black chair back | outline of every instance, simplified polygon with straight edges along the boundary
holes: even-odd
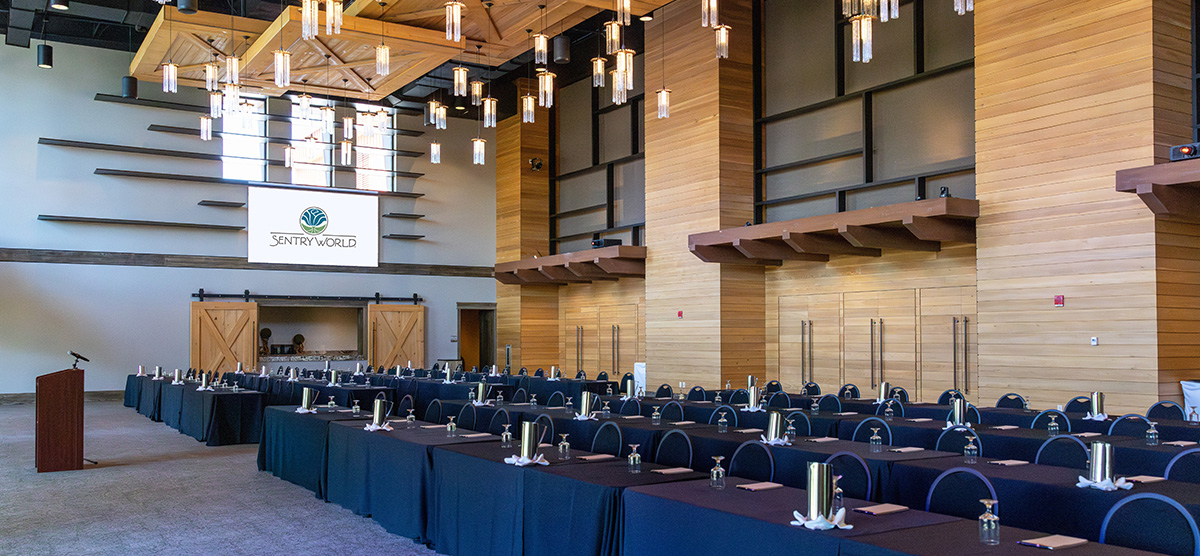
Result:
[[[821,395],[821,387],[815,382],[810,381],[805,384],[803,388],[803,394],[811,396],[817,396]]]
[[[677,401],[671,401],[664,405],[664,406],[660,412],[661,419],[667,421],[682,421],[684,413],[682,405]]]
[[[540,414],[535,420],[540,431],[539,436],[542,442],[555,444],[555,430],[552,418],[546,414]]]
[[[856,442],[869,442],[873,431],[870,429],[878,429],[878,433],[882,440],[880,441],[885,445],[892,445],[892,433],[889,426],[886,421],[877,417],[869,417],[858,424],[855,429],[851,439]]]
[[[403,417],[407,417],[409,409],[413,409],[414,405],[414,399],[412,395],[404,395],[396,406],[396,415]]]
[[[700,386],[694,386],[688,391],[687,396],[687,401],[704,401],[706,398],[706,392],[704,388]]]
[[[434,399],[426,409],[423,420],[430,423],[439,424],[443,422],[442,417],[442,405],[439,399]]]
[[[888,393],[888,398],[898,400],[902,403],[908,403],[909,399],[907,391],[902,387],[892,387]]]
[[[467,403],[460,411],[457,418],[457,427],[465,429],[476,430],[477,413],[476,408],[473,404]]]
[[[749,392],[744,389],[737,389],[729,396],[728,403],[732,405],[745,404],[749,403]]]
[[[1176,556],[1194,556],[1200,553],[1200,529],[1191,514],[1178,501],[1156,493],[1139,493],[1122,499],[1111,508],[1102,522],[1099,540],[1100,544],[1109,544]]]
[[[692,464],[693,450],[690,438],[683,430],[673,429],[665,434],[660,441],[655,456],[655,463],[672,467],[682,467],[691,468]]]
[[[1014,393],[1008,393],[999,398],[994,407],[1001,408],[1023,409],[1027,406],[1024,398],[1018,394]]]
[[[843,451],[831,455],[825,462],[831,464],[833,474],[842,476],[838,484],[846,497],[868,500],[872,499],[873,487],[870,469],[862,457],[853,452]]]
[[[904,417],[904,406],[900,401],[894,398],[890,398],[881,403],[876,406],[876,415],[884,415],[886,409],[890,407],[893,411],[893,415],[897,417]]]
[[[1168,400],[1164,400],[1156,403],[1151,406],[1146,413],[1146,417],[1151,420],[1185,420],[1185,413],[1182,407],[1178,403]]]
[[[1070,421],[1064,413],[1054,409],[1048,409],[1041,412],[1035,417],[1030,426],[1031,429],[1046,429],[1051,421],[1050,415],[1056,415],[1054,421],[1058,424],[1060,432],[1071,433],[1071,428]]]
[[[597,374],[596,379],[598,381],[607,381],[609,380],[609,376],[607,372],[602,371]]]
[[[787,425],[786,421],[791,420],[793,426],[796,430],[797,436],[812,436],[812,430],[811,421],[808,416],[802,411],[794,411],[785,415],[785,431]]]
[[[772,394],[768,400],[767,406],[772,407],[784,408],[786,409],[791,407],[791,397],[785,392],[780,391]]]
[[[523,388],[518,388],[514,394],[512,400],[513,403],[528,403],[528,395],[527,391]]]
[[[1070,435],[1057,435],[1043,442],[1036,455],[1034,463],[1038,464],[1079,469],[1088,469],[1089,465],[1090,451],[1086,445],[1078,438]]]
[[[1169,462],[1164,473],[1164,477],[1169,480],[1196,483],[1200,483],[1200,448],[1192,448],[1183,451],[1173,457]]]
[[[586,380],[587,376],[586,371],[582,370],[579,370],[575,376],[575,379],[580,380]]]
[[[819,409],[823,412],[842,412],[842,407],[841,402],[838,397],[831,394],[822,395],[818,400]]]
[[[976,432],[970,427],[956,425],[944,430],[940,435],[934,448],[939,451],[958,453],[963,453],[963,449],[967,444],[969,439],[973,439],[975,445],[978,449],[978,455],[982,457],[984,454],[984,448]]]
[[[1122,416],[1114,421],[1109,428],[1108,435],[1113,436],[1128,436],[1144,438],[1146,432],[1150,427],[1150,421],[1141,415],[1135,414],[1128,414]]]
[[[635,398],[630,398],[630,399],[623,401],[618,412],[621,415],[641,415],[641,405],[639,400]]]
[[[937,401],[938,405],[948,405],[951,398],[965,398],[959,390],[955,389],[947,389],[941,394],[939,396]]]
[[[751,441],[743,442],[733,454],[729,464],[729,475],[759,481],[773,481],[775,468],[773,456],[766,445],[758,441]]]
[[[1067,413],[1083,413],[1090,412],[1091,408],[1091,399],[1087,396],[1077,396],[1069,401],[1064,407],[1064,411]]]
[[[664,384],[660,385],[656,391],[655,397],[659,397],[660,398],[665,397],[669,397],[673,395],[672,387],[668,384]]]
[[[504,430],[503,425],[507,424],[511,425],[511,418],[509,412],[505,409],[501,408],[494,413],[489,424],[487,431],[492,434],[497,435],[501,434]],[[510,426],[510,432],[515,433]]]
[[[528,369],[525,367],[521,367],[518,372],[519,376],[528,376]]]
[[[546,407],[561,407],[565,406],[565,395],[560,391],[554,391],[550,396],[546,403]]]
[[[541,368],[539,368],[535,371],[533,376],[538,377],[544,377],[545,375],[545,371]]]
[[[852,398],[860,398],[860,392],[859,388],[855,385],[851,383],[847,383],[839,389],[838,398],[845,398],[847,397]]]
[[[722,412],[725,412],[725,416],[728,426],[737,427],[737,411],[733,409],[730,405],[722,405],[715,408],[709,419],[709,424],[717,424],[720,419]]]
[[[783,389],[781,382],[777,380],[770,380],[766,385],[765,391],[769,393],[777,392],[781,392]]]
[[[996,491],[990,481],[977,470],[965,467],[956,467],[947,470],[937,477],[928,490],[925,511],[958,517],[965,519],[976,519],[984,511],[980,499],[997,499]],[[998,505],[994,509],[997,515],[1003,515],[1002,510]]]
[[[606,421],[598,430],[593,440],[592,446],[590,452],[597,453],[609,454],[620,457],[623,446],[622,433],[619,427],[615,422]]]

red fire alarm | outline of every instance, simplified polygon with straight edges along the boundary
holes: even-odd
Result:
[[[677,318],[682,319],[683,317],[683,311],[681,310],[679,310],[677,316]]]
[[[1065,295],[1055,295],[1054,298],[1054,307],[1065,307]]]

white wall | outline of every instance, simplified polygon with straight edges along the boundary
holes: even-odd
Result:
[[[99,176],[92,174],[97,167],[219,176],[218,163],[37,145],[41,137],[218,153],[219,142],[204,143],[193,137],[146,131],[150,124],[197,127],[196,114],[94,101],[96,92],[119,94],[120,79],[127,71],[129,54],[55,43],[55,68],[45,71],[34,66],[34,50],[0,46],[1,106],[6,106],[0,132],[0,198],[6,219],[0,230],[0,247],[246,257],[245,233],[46,222],[36,220],[39,214],[51,214],[245,225],[245,210],[198,207],[200,199],[246,201],[244,187]],[[86,386],[88,390],[122,389],[125,375],[138,364],[186,367],[188,358],[188,315],[190,294],[201,287],[208,291],[306,295],[421,295],[429,306],[427,328],[428,359],[456,356],[456,302],[494,302],[493,279],[394,275],[109,266],[0,262],[0,393],[32,392],[36,375],[69,366],[68,348],[92,357]],[[386,212],[414,212],[428,215],[420,220],[381,219],[381,233],[424,233],[422,241],[381,240],[381,262],[489,266],[495,263],[495,205],[494,134],[488,134],[488,166],[470,164],[470,139],[475,135],[475,122],[451,119],[450,129],[438,132],[443,148],[443,165],[430,165],[427,158],[398,159],[398,168],[427,173],[423,179],[402,181],[402,187],[426,194],[418,200],[383,197],[380,208]],[[141,97],[203,104],[203,93],[193,90],[164,96],[158,83],[141,82]],[[430,136],[402,139],[397,148],[427,152]],[[401,127],[421,130],[419,117],[400,118]]]

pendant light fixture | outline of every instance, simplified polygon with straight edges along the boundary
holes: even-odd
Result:
[[[221,118],[223,110],[224,95],[220,90],[216,90],[209,93],[209,115],[213,118]]]
[[[433,164],[441,164],[441,143],[435,141],[430,144],[430,162]]]
[[[302,79],[302,83],[303,87],[301,95],[298,96],[298,100],[300,115],[301,118],[307,120],[312,119],[311,116],[312,103],[313,97],[307,93],[306,87],[307,85],[307,79]]]
[[[604,87],[606,72],[606,58],[599,56],[592,59],[592,83],[593,87],[601,88]]]
[[[330,141],[334,139],[336,116],[336,111],[332,104],[327,104],[319,108],[319,113],[323,131]],[[327,85],[332,83],[330,78],[331,60],[331,56],[326,54],[326,81]]]
[[[452,69],[453,79],[453,95],[463,97],[467,96],[469,69],[460,65]]]
[[[343,118],[343,140],[352,140],[354,135],[355,123],[355,116],[347,116]]]
[[[497,114],[498,102],[496,98],[488,97],[482,99],[482,103],[484,127],[496,127],[497,123]]]
[[[665,39],[666,25],[665,21],[660,24],[662,50],[661,48],[660,55],[662,66],[662,87],[656,92],[658,113],[658,119],[665,119],[670,117],[670,97],[671,91],[666,88],[665,81],[667,75],[665,62],[666,56],[666,43]]]
[[[435,129],[442,130],[447,129],[447,106],[444,104],[439,104],[436,111],[436,122]]]
[[[240,84],[240,57],[231,54],[226,57],[225,61],[227,80],[229,83]]]
[[[899,0],[880,0],[880,22],[886,22],[899,18]]]
[[[965,15],[966,12],[974,12],[974,0],[954,0],[954,8],[955,12],[959,15]]]
[[[199,115],[200,123],[200,138],[204,141],[211,141],[213,136],[212,133],[212,127],[213,121],[211,117],[207,115]]]
[[[52,46],[44,42],[41,44],[37,45],[37,66],[42,69],[53,69],[53,50]]]
[[[458,42],[461,40],[462,30],[462,12],[465,6],[462,1],[452,0],[445,3],[446,25],[446,39],[451,41]]]
[[[381,40],[380,44],[376,46],[375,50],[376,60],[376,73],[382,76],[390,75],[390,48],[384,43],[385,24],[381,19]],[[387,6],[386,2],[380,2],[381,9]]]
[[[331,35],[340,34],[343,21],[343,12],[344,5],[342,0],[326,0],[326,34]]]
[[[537,98],[530,94],[527,94],[521,97],[522,123],[535,123],[535,117]]]
[[[622,42],[622,27],[620,23],[614,20],[605,23],[605,35],[606,53],[610,55],[621,48]]]
[[[634,63],[635,51],[630,49],[622,48],[615,53],[616,57],[616,71],[623,73],[623,82],[626,89],[633,90],[634,72]]]
[[[302,40],[309,40],[315,38],[318,33],[319,7],[319,0],[301,0],[302,14]]]
[[[171,48],[174,42],[173,27],[170,17],[170,12],[168,7],[163,8],[168,24],[168,61],[162,65],[162,74],[163,72],[162,84],[164,93],[177,93],[178,65],[174,63],[171,54]],[[47,68],[52,66],[52,61],[46,65],[42,65],[40,58],[39,60],[39,67]],[[43,38],[45,33],[45,20],[43,20]],[[39,59],[41,56],[41,49],[39,46]],[[50,55],[52,58],[52,51],[50,51]]]
[[[341,166],[353,166],[353,142],[344,138],[340,143]]]
[[[545,5],[538,5],[540,11],[539,18],[541,30],[532,36],[534,51],[534,64],[547,64],[548,57],[549,38],[544,32],[545,27],[544,16]]]
[[[432,125],[436,126],[437,110],[441,103],[437,99],[433,99],[426,102],[424,126]]]
[[[473,149],[473,164],[478,165],[482,165],[486,164],[486,140],[479,137],[472,139]]]
[[[716,44],[716,57],[720,59],[727,59],[729,56],[729,43],[731,26],[723,24],[714,25]]]
[[[217,91],[220,87],[220,66],[215,61],[211,60],[204,65],[205,75],[206,90],[210,91]]]
[[[477,80],[472,80],[470,83],[470,90],[471,104],[475,106],[481,105],[483,98],[483,90],[484,82]]]
[[[700,0],[701,4],[701,26],[704,27],[714,26],[718,24],[718,0]]]
[[[290,144],[289,144],[284,147],[284,157],[285,167],[290,168],[293,166],[295,155],[296,148]]]
[[[852,60],[856,62],[869,63],[873,57],[873,20],[880,17],[880,9],[879,0],[843,0],[843,14],[850,22],[852,29]]]
[[[615,10],[617,17],[617,21],[621,22],[621,24],[627,26],[631,24],[631,0],[614,0],[615,4]]]
[[[277,87],[286,88],[290,86],[290,64],[291,54],[286,48],[283,41],[283,34],[280,32],[280,48],[274,52],[274,81]],[[280,0],[280,4],[281,12],[286,9],[283,0]]]
[[[543,70],[538,75],[539,93],[538,102],[541,107],[549,108],[553,106],[554,98],[554,89],[556,74],[547,70]]]

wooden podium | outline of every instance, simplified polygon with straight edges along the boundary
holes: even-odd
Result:
[[[37,472],[51,472],[83,469],[83,415],[84,370],[73,368],[36,377],[36,390],[35,465]]]

